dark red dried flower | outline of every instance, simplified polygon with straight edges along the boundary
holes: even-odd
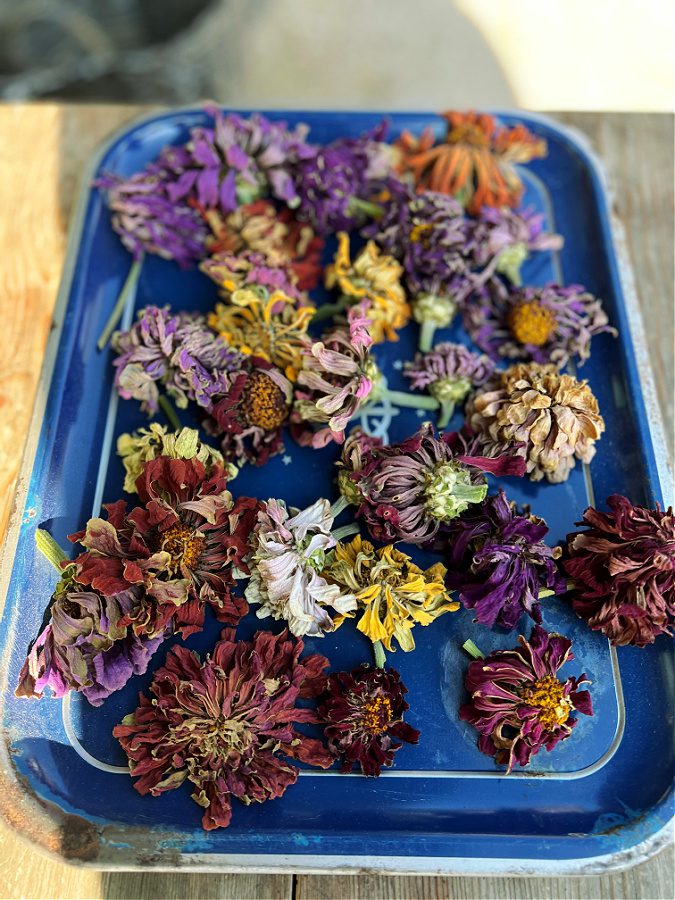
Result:
[[[652,643],[659,634],[672,634],[675,621],[675,520],[672,507],[663,512],[658,504],[652,509],[634,505],[625,497],[619,494],[608,497],[609,512],[602,513],[589,506],[579,524],[588,530],[568,534],[568,557],[563,565],[576,584],[572,596],[573,608],[592,628],[605,634],[614,645],[644,645]]]
[[[341,771],[348,772],[358,765],[364,775],[379,776],[382,766],[392,766],[395,752],[402,746],[401,741],[417,744],[421,732],[402,721],[403,714],[410,706],[404,699],[407,690],[396,670],[373,667],[365,663],[350,672],[332,673],[327,680],[325,693],[319,701],[318,716],[326,723],[325,732],[330,750],[341,762]]]
[[[157,796],[188,781],[194,785],[193,800],[205,809],[201,824],[206,831],[230,825],[232,796],[247,805],[280,797],[297,779],[299,772],[284,756],[327,769],[334,760],[320,741],[296,731],[295,724],[317,722],[316,712],[296,705],[299,698],[315,698],[325,682],[323,671],[329,662],[318,653],[299,660],[304,642],[288,640],[286,631],[276,636],[269,632],[257,632],[251,641],[236,641],[233,630],[225,629],[213,651],[202,664],[197,654],[179,646],[170,651],[165,665],[156,671],[150,690],[153,700],[141,694],[139,707],[112,730],[128,755],[135,788],[140,794]]]

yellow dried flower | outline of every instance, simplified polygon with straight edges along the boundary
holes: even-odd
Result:
[[[338,245],[333,264],[327,267],[325,277],[326,287],[330,289],[337,286],[352,304],[365,300],[368,306],[367,315],[372,323],[370,332],[375,344],[387,340],[398,340],[397,330],[405,327],[410,320],[411,312],[400,282],[403,271],[401,264],[391,256],[384,255],[373,241],[369,241],[352,263],[350,257],[349,235],[342,231],[338,235]]]
[[[279,367],[290,381],[294,381],[302,362],[302,348],[307,346],[309,342],[307,331],[309,324],[315,313],[315,308],[311,306],[297,307],[297,301],[280,291],[269,293],[263,289],[243,288],[232,292],[230,304],[217,303],[215,311],[208,315],[208,324],[224,338],[230,346],[245,354],[259,357]]]
[[[322,575],[330,582],[342,586],[355,595],[358,605],[364,612],[356,626],[374,642],[381,641],[388,650],[392,651],[392,639],[396,639],[401,648],[406,652],[414,649],[415,645],[412,630],[415,624],[428,625],[445,612],[458,610],[460,604],[452,600],[445,586],[444,579],[447,569],[439,562],[425,571],[416,566],[409,557],[391,545],[376,550],[372,544],[357,535],[348,543],[338,543],[327,559]]]

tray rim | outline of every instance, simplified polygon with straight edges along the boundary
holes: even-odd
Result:
[[[107,843],[98,840],[99,826],[87,818],[69,814],[55,804],[39,798],[21,779],[12,764],[8,741],[4,736],[0,743],[0,814],[8,826],[38,851],[63,862],[103,870],[143,870],[151,867],[156,871],[231,872],[352,874],[365,871],[378,871],[396,874],[493,875],[577,875],[620,871],[646,861],[670,843],[675,833],[675,815],[650,837],[627,848],[595,856],[550,860],[518,858],[404,856],[343,856],[300,854],[218,854],[180,853],[169,863],[162,853],[142,860],[131,848],[132,859],[104,859]],[[607,263],[618,284],[634,356],[628,359],[629,376],[644,401],[636,411],[651,439],[651,459],[647,459],[666,507],[673,499],[673,474],[670,468],[663,418],[657,397],[625,231],[612,206],[613,190],[604,166],[584,134],[543,114],[518,109],[489,111],[497,117],[513,117],[543,125],[569,142],[587,165],[591,175],[603,236],[613,250]],[[48,397],[73,279],[93,175],[109,150],[128,133],[168,116],[201,111],[198,105],[159,107],[125,121],[97,146],[82,169],[68,229],[63,268],[20,467],[16,490],[0,557],[0,622],[4,611],[30,479],[36,460]],[[350,110],[297,108],[259,110],[264,114],[292,115],[313,114],[344,114],[392,116],[437,116],[436,110]],[[0,658],[0,707],[8,674]],[[228,111],[250,114],[250,110],[218,104]],[[123,852],[109,844],[107,850],[119,857]],[[0,644],[7,637],[0,632]]]

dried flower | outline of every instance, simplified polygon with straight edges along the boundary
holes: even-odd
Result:
[[[568,535],[568,557],[563,564],[567,572],[574,580],[572,599],[574,609],[592,628],[605,634],[614,645],[645,645],[653,642],[659,634],[672,634],[675,621],[675,521],[672,508],[663,511],[658,504],[652,509],[633,505],[625,496],[613,495],[606,500],[610,511],[603,513],[589,506],[579,524],[587,529]]]
[[[360,305],[349,310],[347,327],[338,327],[327,334],[324,340],[315,342],[303,352],[303,363],[297,379],[293,417],[295,424],[294,433],[300,444],[320,448],[332,441],[343,443],[345,429],[371,393],[378,370],[369,351],[372,341],[368,331],[369,321]],[[318,423],[324,426],[317,431],[307,428],[306,423]]]
[[[452,601],[444,584],[445,567],[438,562],[425,571],[414,564],[411,558],[391,545],[376,550],[372,544],[357,535],[348,543],[338,543],[328,556],[322,575],[355,595],[358,606],[363,613],[356,626],[374,642],[381,641],[390,652],[394,638],[405,652],[410,651],[416,647],[412,631],[415,624],[428,625],[445,612],[458,610],[459,603]]]
[[[230,463],[224,463],[221,453],[200,441],[197,429],[184,428],[176,432],[169,432],[166,427],[153,421],[148,429],[142,428],[132,433],[125,433],[119,436],[117,443],[117,453],[121,457],[125,470],[124,490],[128,493],[136,493],[136,481],[143,469],[144,464],[150,460],[162,456],[178,459],[198,459],[204,466],[208,475],[213,465],[218,464],[224,467],[228,480],[231,481],[238,473],[238,468]]]
[[[299,160],[314,153],[313,148],[305,142],[308,126],[300,124],[291,132],[284,121],[274,122],[257,113],[246,119],[235,113],[224,114],[213,105],[205,109],[213,119],[213,127],[196,127],[191,129],[189,142],[182,147],[166,147],[157,164],[173,177],[167,193],[173,202],[190,200],[207,209],[214,208],[229,212],[268,193],[292,206],[300,202],[289,171]]]
[[[171,176],[155,163],[127,179],[107,172],[94,183],[105,192],[107,204],[112,213],[111,225],[135,259],[140,260],[145,252],[175,261],[182,267],[187,267],[206,256],[207,231],[198,211],[183,202],[175,202],[169,193],[172,182]]]
[[[232,347],[244,354],[258,357],[272,363],[283,371],[290,380],[294,381],[302,359],[302,350],[310,342],[306,332],[316,309],[311,306],[298,307],[295,300],[277,289],[270,294],[262,288],[245,288],[237,290],[232,294],[228,305],[217,303],[215,313],[209,314],[208,323]]]
[[[520,363],[498,374],[469,399],[466,412],[468,425],[476,432],[479,446],[490,455],[510,447],[525,459],[530,479],[536,482],[544,477],[552,483],[566,481],[575,464],[575,458],[587,464],[594,457],[595,443],[604,430],[604,422],[600,414],[597,401],[586,381],[579,381],[571,376],[559,373],[555,366],[532,363]],[[514,442],[521,442],[517,449]]]
[[[317,149],[315,155],[301,161],[296,167],[295,186],[300,199],[298,216],[312,222],[318,233],[325,234],[351,230],[359,226],[373,209],[371,199],[381,185],[391,179],[393,155],[390,147],[382,142],[386,128],[385,122],[356,139],[342,138]]]
[[[365,776],[379,776],[383,767],[392,767],[395,752],[402,746],[402,742],[417,744],[420,732],[403,721],[403,714],[410,708],[403,696],[408,692],[396,670],[377,668],[364,664],[350,672],[333,673],[327,678],[326,690],[319,702],[318,715],[325,723],[325,733],[331,752],[341,761],[341,772],[350,772],[356,765]]]
[[[254,524],[259,504],[253,498],[241,497],[235,503],[226,487],[226,474],[220,466],[213,465],[208,476],[203,464],[196,458],[185,460],[159,457],[146,463],[135,485],[142,505],[127,512],[124,500],[104,506],[109,519],[91,518],[84,531],[70,536],[71,541],[82,543],[86,550],[76,560],[78,582],[112,597],[137,585],[146,589],[136,610],[124,618],[121,624],[132,624],[137,635],[155,636],[164,633],[169,625],[186,636],[202,629],[205,604],[209,604],[220,621],[236,624],[248,609],[245,601],[232,593],[233,578],[232,567],[248,572],[243,559],[248,551],[247,538]]]
[[[361,471],[367,459],[369,450],[383,446],[382,438],[372,436],[364,432],[359,428],[354,428],[344,443],[340,459],[335,463],[338,468],[337,482],[341,497],[351,505],[360,506],[363,500],[363,496],[358,486]]]
[[[497,763],[507,765],[507,775],[516,763],[524,767],[544,746],[548,752],[560,741],[569,737],[577,723],[576,712],[593,716],[591,697],[587,690],[579,691],[579,686],[589,683],[584,673],[579,677],[570,677],[563,683],[556,678],[559,668],[574,658],[570,640],[556,633],[550,634],[536,625],[529,641],[519,635],[519,647],[512,650],[496,651],[484,658],[473,661],[469,666],[465,681],[465,687],[471,698],[469,703],[462,705],[459,711],[460,719],[469,722],[480,732],[478,746],[483,753],[495,757]]]
[[[321,259],[323,240],[316,235],[309,224],[299,222],[288,209],[278,210],[274,204],[264,199],[245,205],[224,217],[215,210],[201,210],[213,234],[206,242],[212,257],[221,254],[238,255],[249,252],[262,254],[271,268],[284,268],[290,272],[299,290],[309,290],[317,286],[322,272]]]
[[[475,609],[477,622],[489,626],[497,625],[509,629],[515,628],[524,612],[541,624],[539,594],[542,589],[549,589],[556,594],[566,589],[566,580],[558,571],[555,561],[561,555],[561,548],[549,548],[543,541],[549,529],[545,521],[535,516],[519,513],[515,504],[508,501],[502,489],[497,496],[488,496],[481,505],[472,506],[460,517],[453,520],[444,527],[439,543],[445,547],[448,570],[446,583],[450,589],[459,591],[462,604],[469,609]]]
[[[397,331],[407,325],[411,314],[400,281],[403,270],[400,264],[391,256],[382,255],[373,241],[369,241],[352,263],[350,257],[349,235],[341,231],[338,235],[338,246],[333,263],[326,268],[325,277],[326,287],[330,289],[337,286],[348,304],[352,305],[366,303],[368,317],[371,322],[370,332],[374,343],[398,339]]]
[[[438,344],[429,352],[417,354],[413,362],[405,362],[404,373],[411,381],[411,387],[415,390],[425,390],[441,404],[441,414],[438,421],[439,429],[446,426],[453,414],[455,405],[463,401],[471,390],[484,384],[493,375],[494,365],[488,357],[471,352],[464,345],[445,342]]]
[[[284,756],[327,769],[333,760],[321,743],[297,730],[295,724],[316,722],[317,716],[312,710],[297,706],[298,698],[315,698],[325,680],[322,672],[329,662],[317,653],[300,660],[303,643],[288,641],[286,632],[276,636],[268,632],[257,632],[251,641],[234,640],[234,633],[226,630],[203,664],[197,654],[182,647],[171,648],[164,666],[157,670],[150,688],[152,699],[141,694],[139,707],[112,730],[129,758],[130,771],[139,794],[156,796],[180,786],[185,780],[195,786],[191,798],[204,809],[202,827],[207,830],[228,826],[231,819],[231,797],[236,797],[246,805],[280,797],[300,773]]]
[[[243,357],[209,329],[201,315],[185,313],[171,314],[168,306],[163,308],[147,306],[138,313],[138,320],[127,332],[118,332],[113,336],[112,345],[119,356],[112,362],[116,369],[115,384],[121,397],[141,401],[141,408],[150,415],[157,413],[159,396],[158,384],[162,386],[180,408],[186,408],[189,399],[208,409],[213,395],[222,389],[224,374],[239,368]]]
[[[414,435],[401,443],[372,448],[367,454],[356,483],[363,499],[357,515],[364,517],[372,537],[380,541],[402,540],[414,544],[425,544],[435,536],[441,524],[454,518],[474,504],[482,502],[488,492],[483,472],[489,471],[495,474],[522,474],[524,467],[521,460],[508,456],[490,459],[469,454],[459,435],[446,434],[441,438],[435,437],[432,426],[427,423]]]
[[[451,112],[442,114],[449,126],[442,142],[436,145],[433,128],[426,129],[419,138],[405,130],[395,144],[400,153],[400,166],[403,171],[411,173],[417,186],[454,196],[471,214],[478,214],[483,206],[497,207],[518,205],[524,188],[514,166],[547,154],[546,142],[532,134],[522,124],[510,128],[498,127],[494,118],[487,114]]]
[[[222,435],[221,448],[226,459],[235,459],[240,466],[247,461],[259,466],[265,464],[270,457],[282,451],[284,446],[282,430],[291,410],[293,391],[290,381],[273,365],[256,357],[249,357],[239,370],[231,376],[221,394],[214,397],[209,416],[204,423],[205,430],[214,435]]]
[[[464,309],[464,325],[476,344],[493,358],[530,359],[541,363],[552,362],[562,369],[571,358],[577,358],[580,365],[589,357],[591,337],[602,332],[617,333],[609,324],[599,300],[579,285],[564,287],[552,284],[539,288],[527,287],[520,290],[508,290],[504,283],[495,278],[490,280]]]
[[[279,291],[297,301],[309,303],[307,295],[297,288],[293,271],[283,266],[272,266],[266,256],[257,251],[244,250],[237,254],[227,253],[219,253],[202,262],[200,268],[220,289],[221,296],[228,302],[232,293],[242,288],[262,287],[270,293]]]
[[[136,612],[143,589],[135,587],[112,596],[106,596],[91,589],[85,590],[75,582],[76,567],[70,563],[65,569],[52,597],[49,612],[49,621],[30,648],[20,673],[16,696],[41,697],[46,686],[55,698],[62,697],[71,690],[81,692],[93,706],[99,706],[110,694],[124,686],[132,676],[146,671],[153,653],[164,638],[161,633],[151,638],[136,635],[133,629],[122,623]]]
[[[283,501],[270,499],[260,511],[255,529],[250,537],[251,553],[248,560],[252,575],[245,592],[250,603],[261,604],[256,613],[260,619],[269,616],[287,621],[291,633],[297,636],[322,636],[338,627],[346,616],[355,614],[356,602],[354,595],[343,591],[336,585],[330,585],[321,574],[325,561],[326,552],[337,544],[331,533],[333,518],[329,502],[321,498],[304,510],[288,509]],[[333,620],[327,608],[331,608],[338,614]]]

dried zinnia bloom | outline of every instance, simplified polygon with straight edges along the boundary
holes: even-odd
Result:
[[[356,765],[365,776],[379,776],[383,767],[392,767],[395,752],[405,743],[418,744],[420,732],[402,720],[409,707],[403,696],[408,692],[397,670],[377,668],[364,664],[350,672],[331,673],[327,680],[325,693],[319,700],[318,716],[325,724],[325,733],[330,751],[341,762],[341,772],[350,772]]]
[[[577,460],[589,463],[595,454],[595,442],[606,428],[600,414],[597,401],[586,381],[579,381],[572,376],[560,373],[555,366],[535,363],[519,363],[502,372],[496,373],[495,377],[469,398],[466,411],[467,421],[476,434],[479,445],[489,455],[510,447],[526,460],[526,469],[533,482],[546,477],[549,482],[558,483],[566,481]]]
[[[530,359],[541,363],[552,362],[562,369],[572,357],[581,365],[589,357],[591,337],[602,332],[617,333],[609,324],[600,301],[578,284],[564,287],[551,283],[543,287],[528,287],[518,290],[510,290],[496,277],[478,291],[463,312],[464,325],[475,343],[493,358]]]
[[[514,166],[547,155],[546,141],[537,137],[520,124],[510,128],[498,126],[492,116],[473,112],[463,113],[451,111],[442,114],[448,125],[447,132],[441,143],[435,144],[436,139],[432,128],[426,128],[419,138],[405,130],[394,144],[400,152],[400,166],[403,171],[412,173],[416,186],[452,195],[472,214],[478,214],[483,206],[499,207],[519,205],[523,185]]]
[[[444,582],[446,568],[438,562],[425,571],[414,564],[411,558],[391,545],[376,550],[374,546],[357,535],[348,543],[340,543],[330,552],[322,573],[328,580],[353,593],[362,614],[356,627],[374,642],[381,641],[390,652],[394,638],[405,652],[416,648],[412,630],[416,624],[427,626],[445,612],[458,610],[459,603],[451,600]]]
[[[173,177],[168,193],[173,202],[190,200],[206,209],[215,208],[228,212],[267,193],[292,206],[299,202],[290,173],[291,168],[302,158],[313,155],[314,149],[305,142],[309,127],[302,124],[290,131],[284,121],[274,122],[257,113],[246,119],[235,113],[225,114],[214,105],[205,109],[213,119],[213,126],[191,128],[189,141],[183,146],[164,148],[157,164]]]
[[[277,289],[271,293],[258,287],[237,289],[232,295],[228,304],[216,304],[216,311],[208,315],[208,323],[229,345],[245,355],[252,355],[272,363],[283,371],[290,380],[294,380],[301,364],[303,348],[309,343],[307,330],[316,310],[311,306],[298,306],[296,301]]]
[[[189,781],[194,787],[192,799],[204,809],[202,827],[207,830],[229,826],[232,796],[247,805],[280,797],[297,779],[300,770],[286,759],[290,758],[327,769],[333,760],[320,741],[306,736],[294,725],[318,721],[315,711],[297,706],[298,699],[314,699],[325,681],[323,671],[329,662],[317,653],[300,660],[303,643],[288,641],[286,632],[276,636],[268,632],[257,632],[251,641],[234,640],[234,631],[224,630],[212,653],[202,663],[198,655],[182,647],[171,648],[164,666],[155,672],[149,697],[141,694],[138,708],[112,730],[127,754],[135,788],[140,794],[158,796]]]
[[[160,385],[179,407],[185,408],[190,400],[208,408],[212,395],[220,390],[223,374],[239,367],[243,357],[209,329],[204,318],[198,314],[182,313],[172,314],[168,306],[163,308],[147,306],[138,313],[138,319],[128,331],[114,333],[111,344],[118,355],[113,362],[115,369],[115,385],[122,398],[141,400],[141,408],[150,415],[157,413]]]
[[[404,373],[411,381],[411,387],[415,390],[425,390],[441,404],[441,412],[438,422],[439,429],[444,428],[452,417],[456,404],[463,402],[471,390],[486,383],[494,372],[494,364],[487,356],[474,353],[463,345],[445,342],[436,345],[429,352],[417,354],[413,362],[405,362]]]
[[[329,502],[321,498],[304,510],[288,509],[283,501],[271,499],[266,502],[258,514],[257,524],[250,536],[251,553],[247,559],[251,572],[251,577],[245,592],[248,602],[261,605],[256,613],[259,618],[270,616],[277,620],[285,620],[295,636],[322,636],[338,627],[346,616],[353,615],[356,608],[356,598],[336,585],[330,585],[320,573],[324,565],[326,553],[338,543],[331,533],[333,518]],[[336,613],[335,618],[331,617],[329,608]]]
[[[496,496],[489,496],[479,505],[472,506],[461,516],[448,523],[439,536],[439,548],[445,549],[448,571],[445,584],[451,589],[459,591],[460,600],[465,607],[476,611],[476,621],[487,626],[497,625],[509,629],[515,628],[522,614],[527,612],[538,624],[542,622],[539,595],[543,588],[553,593],[564,592],[567,583],[554,562],[561,556],[561,549],[548,547],[543,540],[549,529],[545,521],[535,516],[519,513],[515,504],[508,501],[502,489]]]
[[[277,290],[297,301],[309,302],[306,294],[298,289],[293,272],[284,266],[272,266],[267,258],[258,251],[243,250],[236,254],[230,253],[219,253],[202,262],[200,268],[220,289],[221,296],[228,302],[231,294],[242,288],[250,288],[261,287],[271,293]]]
[[[207,240],[208,251],[213,257],[220,254],[237,255],[248,252],[261,254],[272,268],[284,268],[290,272],[299,290],[309,290],[317,286],[322,272],[321,257],[324,241],[315,234],[309,223],[299,222],[288,209],[278,210],[274,204],[266,200],[260,200],[239,207],[225,217],[214,210],[201,210],[213,234]]]
[[[459,712],[460,719],[469,722],[480,732],[478,747],[483,753],[495,757],[497,763],[507,765],[507,775],[516,763],[524,767],[544,746],[548,752],[560,741],[569,737],[577,723],[576,712],[593,716],[591,696],[587,690],[580,691],[578,687],[589,683],[585,675],[568,677],[563,683],[556,677],[558,670],[567,662],[574,659],[570,640],[556,633],[549,633],[536,625],[529,641],[519,635],[519,647],[512,650],[497,651],[470,664],[465,680],[465,686],[471,701],[461,706]]]
[[[135,260],[140,260],[145,252],[176,261],[181,267],[186,268],[206,256],[207,230],[197,210],[183,202],[175,202],[169,193],[173,182],[172,176],[155,163],[142,172],[125,179],[118,175],[106,173],[94,184],[105,192],[107,204],[112,214],[111,225],[118,234],[123,244],[132,254]]]
[[[360,473],[367,459],[370,450],[382,446],[383,442],[381,438],[372,436],[366,433],[359,428],[354,428],[344,443],[340,459],[335,463],[338,468],[337,482],[341,497],[350,505],[360,506],[363,496],[358,486]]]
[[[134,587],[110,597],[91,589],[85,589],[75,582],[76,566],[69,563],[56,587],[50,604],[49,621],[30,648],[20,673],[16,690],[16,696],[41,697],[46,686],[55,698],[61,697],[70,691],[80,691],[92,705],[99,706],[113,692],[123,687],[132,676],[146,671],[154,652],[163,639],[163,633],[152,637],[137,635],[132,627],[124,622],[134,615],[140,604],[142,588]]]
[[[435,536],[441,525],[461,514],[473,504],[482,502],[487,492],[484,471],[496,474],[522,474],[524,466],[519,458],[511,456],[488,458],[471,454],[459,435],[449,433],[438,439],[428,422],[414,435],[401,443],[372,448],[367,452],[356,483],[363,499],[357,514],[364,518],[373,537],[380,541],[402,540],[414,544],[425,544]]]
[[[411,315],[400,280],[403,270],[401,265],[391,256],[383,255],[373,241],[369,241],[352,263],[350,256],[349,234],[341,231],[338,235],[338,246],[333,263],[325,269],[325,286],[330,289],[337,287],[342,293],[342,304],[347,305],[366,304],[368,317],[371,323],[370,330],[374,343],[398,339],[397,331],[407,325]]]
[[[335,328],[325,336],[324,340],[314,342],[303,353],[302,367],[298,375],[293,414],[294,434],[300,444],[320,448],[332,441],[343,443],[345,429],[371,393],[377,373],[377,367],[369,351],[372,343],[368,328],[370,323],[360,306],[351,308],[348,314],[348,326]],[[318,423],[321,427],[315,431],[305,423]]]
[[[205,467],[207,474],[215,463],[224,466],[229,481],[238,475],[238,468],[230,463],[224,463],[222,455],[215,449],[200,441],[198,430],[186,427],[171,433],[164,425],[154,422],[147,428],[142,428],[132,433],[124,433],[119,436],[117,443],[117,453],[121,457],[125,470],[124,490],[128,493],[136,493],[136,482],[146,462],[159,456],[163,456],[178,459],[198,459]]]
[[[653,642],[659,634],[672,634],[675,621],[675,521],[672,508],[663,511],[658,504],[652,509],[634,505],[622,495],[612,495],[606,500],[610,511],[602,513],[590,506],[579,523],[587,529],[568,535],[568,556],[563,564],[567,572],[574,580],[572,596],[573,608],[592,628],[605,634],[614,645],[645,645]]]
[[[69,537],[86,549],[76,560],[78,583],[112,596],[137,586],[145,588],[137,610],[125,617],[122,624],[132,624],[136,633],[152,636],[163,634],[169,625],[185,637],[203,628],[205,604],[209,604],[220,621],[235,625],[247,611],[247,603],[232,592],[234,566],[247,573],[244,558],[248,551],[247,538],[253,527],[259,504],[252,498],[242,497],[234,501],[226,487],[226,474],[220,465],[213,465],[208,476],[203,464],[196,458],[185,460],[159,457],[146,463],[136,483],[137,492],[142,505],[127,512],[125,501],[104,505],[108,518],[91,518],[83,531]]]
[[[295,186],[300,199],[298,216],[312,222],[318,233],[325,235],[339,231],[348,231],[358,227],[371,212],[378,209],[372,205],[372,198],[381,184],[389,179],[392,173],[393,154],[391,148],[382,142],[386,128],[385,122],[358,138],[342,138],[317,149],[314,155],[299,162],[295,171]]]

